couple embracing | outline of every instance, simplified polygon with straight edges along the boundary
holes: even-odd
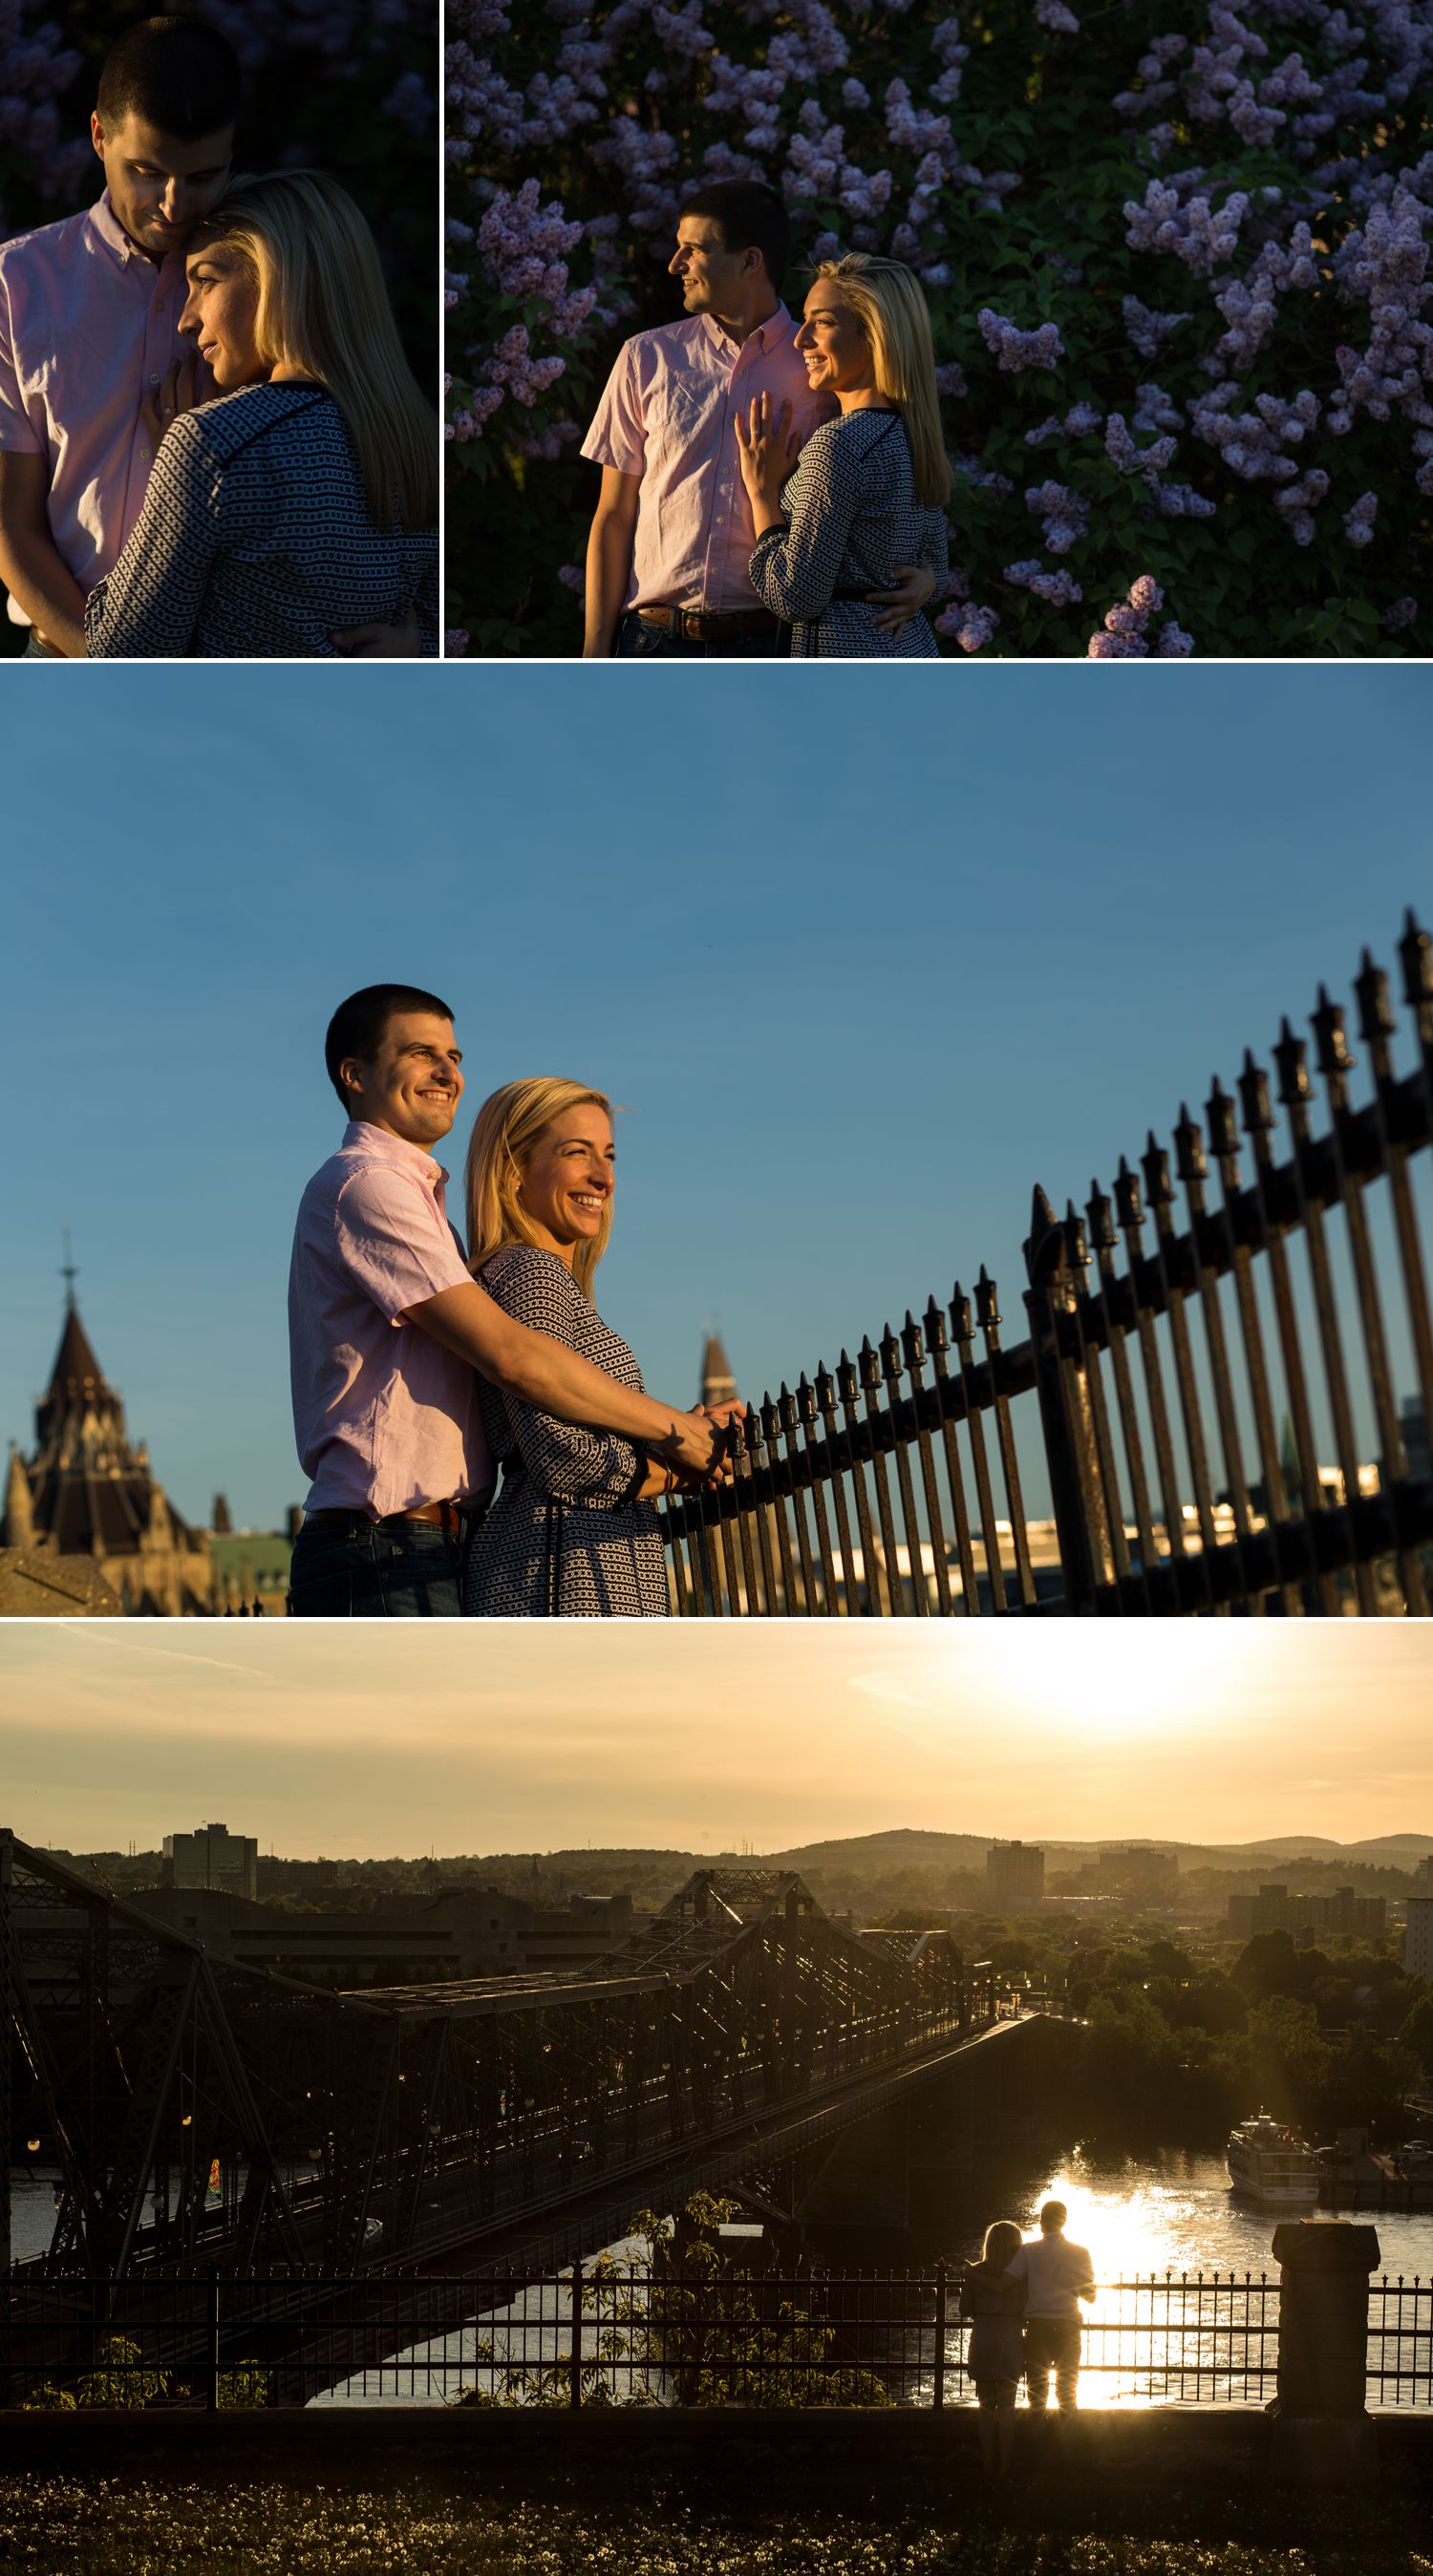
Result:
[[[417,987],[377,985],[350,996],[332,1017],[325,1065],[348,1121],[339,1147],[302,1194],[289,1286],[291,1377],[297,1448],[311,1483],[291,1565],[290,1613],[300,1616],[666,1616],[668,1597],[657,1498],[699,1487],[719,1470],[727,1409],[686,1411],[648,1397],[634,1355],[598,1314],[590,1292],[612,1225],[615,1159],[610,1105],[599,1091],[560,1077],[528,1077],[497,1089],[479,1110],[466,1163],[467,1252],[447,1215],[446,1173],[433,1152],[452,1127],[465,1082],[449,1006]]]
[[[947,578],[950,472],[943,441],[930,320],[920,282],[902,262],[856,252],[818,262],[798,327],[780,296],[791,231],[781,199],[761,183],[723,179],[687,193],[668,270],[681,286],[686,318],[632,337],[621,350],[582,452],[603,474],[586,557],[586,656],[648,659],[768,656],[936,659],[938,650],[925,610]]]
[[[105,181],[94,206],[0,245],[0,568],[13,623],[28,627],[27,656],[37,659],[409,655],[437,651],[438,422],[406,363],[371,232],[353,199],[321,170],[234,177],[241,66],[222,35],[194,19],[170,15],[135,21],[114,43],[102,67],[89,135]]]

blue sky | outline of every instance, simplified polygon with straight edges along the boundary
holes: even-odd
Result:
[[[1390,965],[1405,902],[1427,903],[1433,677],[1424,667],[991,667],[963,672],[654,670],[636,684],[579,668],[411,670],[141,668],[12,675],[5,716],[6,1050],[11,1098],[1,1168],[8,1246],[0,1323],[0,1434],[27,1443],[60,1322],[61,1226],[71,1226],[84,1320],[174,1501],[199,1519],[222,1487],[239,1521],[269,1527],[302,1489],[287,1414],[283,1295],[294,1203],[338,1131],[320,1060],[324,1022],[345,991],[390,974],[434,987],[454,1004],[471,1084],[448,1160],[458,1170],[470,1112],[493,1083],[535,1069],[590,1078],[621,1102],[619,1219],[599,1295],[660,1393],[692,1400],[703,1329],[716,1322],[750,1394],[990,1264],[1014,1338],[1032,1183],[1080,1196],[1192,1102],[1329,984],[1344,992],[1366,941]]]

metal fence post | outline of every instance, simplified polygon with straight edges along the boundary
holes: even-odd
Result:
[[[582,2401],[583,2280],[580,2255],[575,2254],[573,2259],[570,2328],[569,2406],[574,2409],[580,2408]]]
[[[936,2267],[934,2407],[939,2411],[945,2404],[947,2306],[947,2265],[942,2259]]]
[[[205,2392],[206,2412],[218,2411],[219,2345],[219,2275],[212,2267],[206,2279]]]
[[[1075,1316],[1075,1295],[1066,1255],[1064,1230],[1043,1190],[1037,1185],[1033,1197],[1031,1233],[1024,1247],[1029,1283],[1025,1295],[1067,1612],[1086,1615],[1096,1608],[1097,1586],[1113,1584],[1114,1568],[1099,1481],[1099,1460],[1085,1363],[1064,1348],[1066,1320]]]

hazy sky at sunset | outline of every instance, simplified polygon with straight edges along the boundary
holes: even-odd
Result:
[[[1030,1838],[1124,1836],[1237,1841],[1302,1832],[1345,1840],[1433,1828],[1433,1627],[1353,1622],[904,1626],[798,1622],[770,1625],[296,1627],[284,1624],[12,1623],[0,1632],[0,1819],[26,1840],[77,1850],[157,1846],[163,1833],[217,1818],[290,1856],[488,1852],[594,1844],[759,1851],[899,1826]]]

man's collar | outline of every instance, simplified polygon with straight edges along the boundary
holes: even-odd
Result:
[[[119,266],[127,268],[135,265],[157,278],[171,259],[178,258],[183,264],[183,251],[168,251],[163,262],[153,261],[132,241],[115,215],[107,186],[98,201],[88,212],[91,225],[107,252]]]
[[[424,1147],[400,1138],[389,1130],[366,1121],[349,1121],[342,1140],[341,1151],[361,1151],[368,1159],[385,1161],[400,1169],[417,1170],[430,1180],[446,1184],[449,1174]]]
[[[748,334],[747,342],[737,343],[712,313],[704,312],[697,318],[707,326],[710,335],[721,344],[744,347],[754,340],[764,353],[783,332],[794,333],[791,315],[783,302],[778,302],[776,310]]]

